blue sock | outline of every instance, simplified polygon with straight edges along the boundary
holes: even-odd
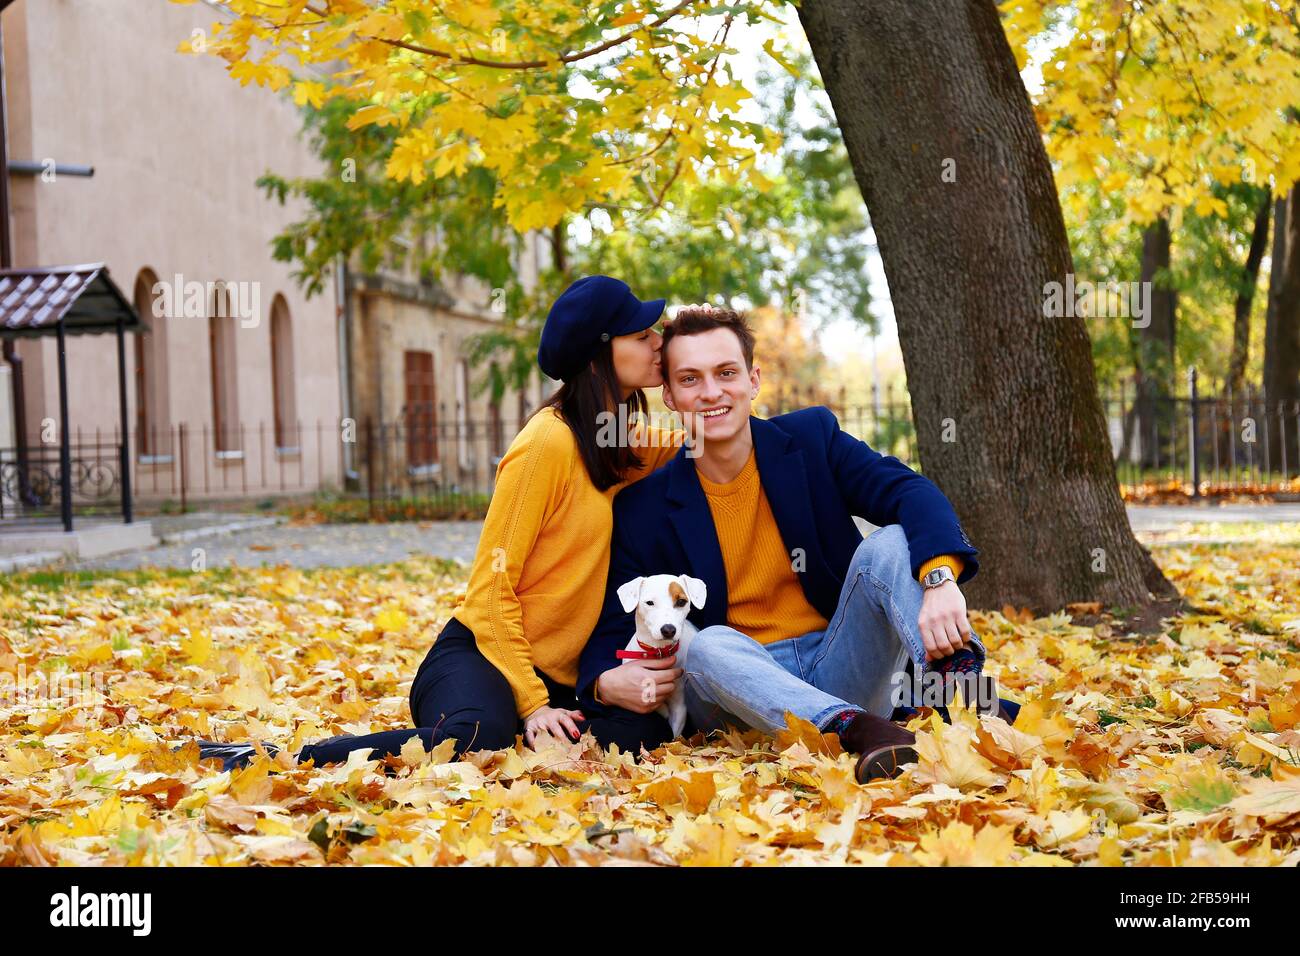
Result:
[[[834,733],[840,736],[854,718],[863,711],[858,708],[846,708],[833,715],[821,729],[821,733]]]
[[[963,648],[952,654],[938,661],[932,662],[929,669],[943,674],[976,672],[982,670],[980,660],[971,648]]]

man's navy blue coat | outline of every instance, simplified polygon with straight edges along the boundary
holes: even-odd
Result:
[[[965,565],[957,583],[968,581],[978,570],[977,555],[948,500],[932,482],[894,458],[880,455],[865,443],[843,432],[830,409],[816,406],[766,420],[750,417],[752,436],[761,485],[808,600],[828,620],[833,616],[852,557],[863,538],[852,518],[855,514],[878,526],[900,523],[907,538],[914,577],[925,562],[942,554],[960,555]],[[615,589],[633,578],[663,573],[686,574],[704,580],[708,590],[704,608],[690,611],[689,619],[700,628],[726,623],[728,603],[725,567],[711,512],[685,447],[667,465],[621,491],[614,499],[610,568],[602,614],[580,658],[577,692],[582,706],[597,708],[590,694],[596,676],[619,663],[615,653],[627,646],[635,630],[634,615],[623,611]]]

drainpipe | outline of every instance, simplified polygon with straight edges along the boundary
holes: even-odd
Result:
[[[341,253],[336,256],[335,271],[336,306],[339,364],[340,397],[342,418],[353,420],[353,439],[360,440],[354,415],[350,370],[352,366],[351,313],[348,284],[348,270],[346,256]],[[343,443],[343,484],[359,479],[355,461],[356,445],[355,441]]]
[[[3,356],[12,369],[12,406],[14,414],[20,500],[30,500],[28,484],[29,467],[27,448],[25,394],[22,358],[17,353],[13,339],[6,338],[3,343]],[[0,268],[8,269],[13,267],[13,255],[10,230],[10,206],[9,183],[5,75],[3,53],[3,35],[0,31]],[[0,13],[14,1],[0,0]]]

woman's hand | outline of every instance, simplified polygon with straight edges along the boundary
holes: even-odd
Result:
[[[575,743],[581,736],[575,722],[586,719],[581,711],[556,708],[545,705],[525,718],[525,741],[531,748],[538,733],[545,731],[558,740],[566,737]]]
[[[922,636],[927,660],[938,660],[949,656],[967,645],[971,638],[971,629],[967,616],[966,601],[958,585],[951,580],[937,587],[926,589],[918,621],[918,626]]]
[[[683,672],[680,668],[675,668],[675,655],[665,658],[637,660],[629,660],[600,674],[597,679],[597,689],[602,702],[638,713],[650,713],[657,709],[675,690]]]

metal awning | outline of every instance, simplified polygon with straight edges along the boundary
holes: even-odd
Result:
[[[62,320],[64,334],[78,334],[116,332],[120,326],[125,330],[144,332],[147,327],[110,277],[107,267],[102,263],[30,269],[0,269],[0,337],[55,335]]]
[[[0,269],[0,337],[56,335],[59,409],[59,459],[58,476],[62,522],[65,532],[72,532],[72,471],[67,384],[67,334],[115,333],[120,423],[119,465],[124,523],[132,523],[125,331],[147,332],[136,311],[109,277],[107,266],[99,264],[31,269]],[[16,455],[17,485],[20,498],[29,497],[32,487],[32,466],[25,448],[19,448]]]

